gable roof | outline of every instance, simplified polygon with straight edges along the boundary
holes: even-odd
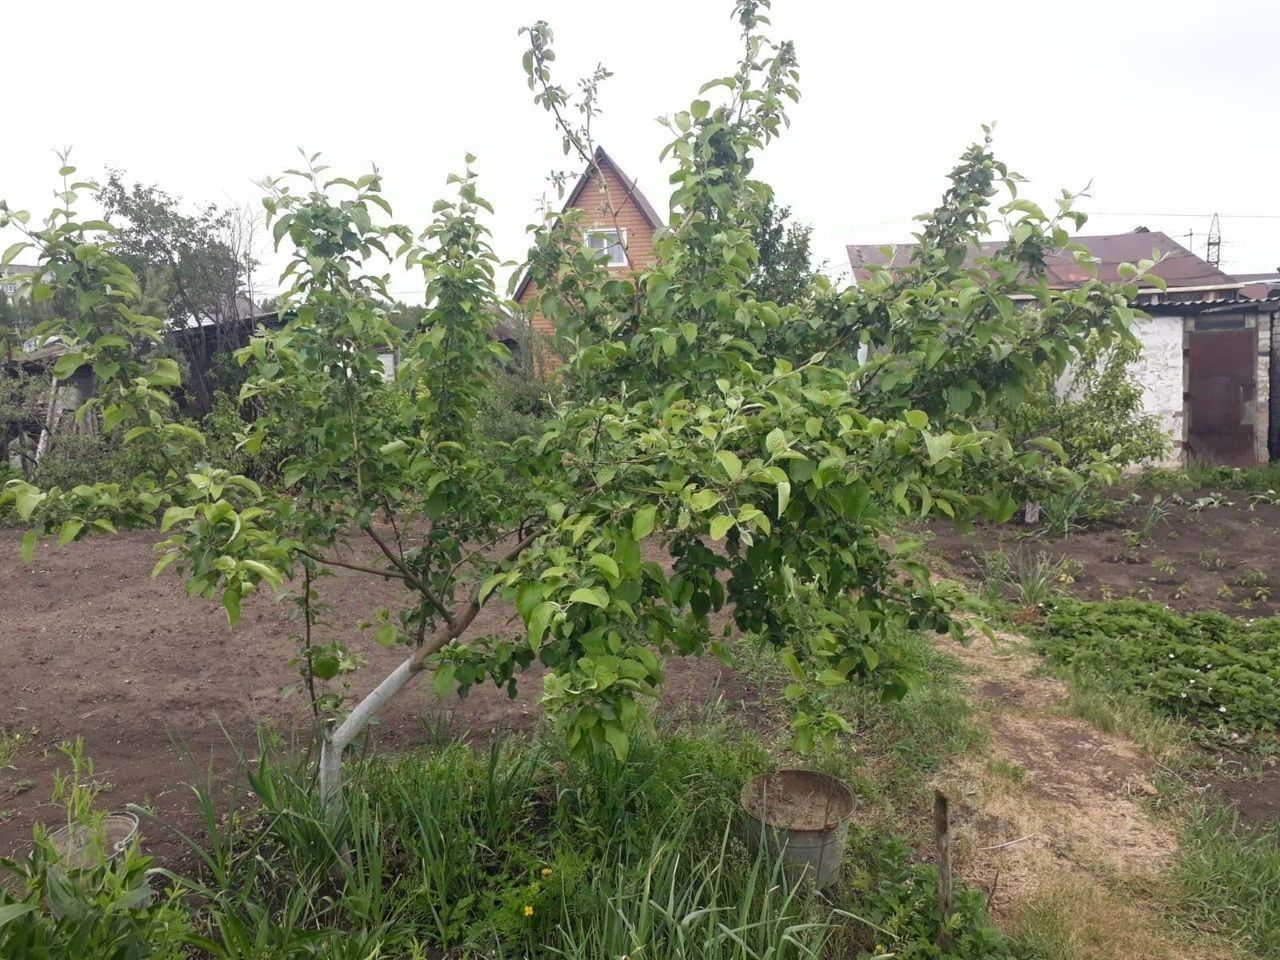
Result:
[[[603,148],[598,146],[593,153],[593,163],[586,166],[570,192],[561,208],[561,214],[575,207],[583,191],[592,180],[596,167],[610,167],[626,190],[626,196],[622,202],[628,199],[632,201],[640,212],[645,221],[655,232],[664,226],[664,222],[642,191]],[[513,295],[513,300],[518,301],[524,294],[531,281],[531,274],[526,270]]]
[[[1107,282],[1119,281],[1118,265],[1155,257],[1165,257],[1150,271],[1173,287],[1232,285],[1235,280],[1162,232],[1141,229],[1130,233],[1072,237],[1072,242],[1083,244],[1098,262],[1094,265],[1097,279]],[[905,266],[910,262],[915,244],[893,245],[888,257],[880,245],[847,245],[847,251],[855,278],[862,281],[870,275],[867,265]],[[1049,286],[1062,289],[1077,286],[1094,278],[1094,274],[1067,255],[1051,253],[1046,256],[1046,269]],[[966,260],[970,262],[977,256],[992,256],[1005,245],[1005,240],[981,243],[971,250]]]

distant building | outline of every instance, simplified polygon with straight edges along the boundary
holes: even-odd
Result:
[[[1150,316],[1134,327],[1143,349],[1134,371],[1143,386],[1146,411],[1158,416],[1170,441],[1170,465],[1193,459],[1210,463],[1244,466],[1280,459],[1280,274],[1230,276],[1162,233],[1140,229],[1131,233],[1073,237],[1093,254],[1097,279],[1117,282],[1119,264],[1163,257],[1151,272],[1168,284],[1166,290],[1142,289],[1135,304]],[[867,279],[870,265],[907,265],[914,245],[890,247],[851,244],[847,249],[856,280]],[[1048,285],[1063,290],[1082,284],[1096,275],[1070,257],[1047,257]],[[1005,244],[1001,241],[982,244],[973,254],[992,255]]]
[[[20,292],[24,277],[34,274],[37,268],[33,265],[17,264],[11,263],[0,267],[0,291],[11,298]]]
[[[582,242],[607,260],[609,269],[621,275],[638,273],[654,264],[654,237],[665,226],[660,216],[636,184],[617,164],[603,148],[596,148],[594,162],[585,169],[566,198],[562,210],[583,210]],[[552,340],[556,332],[553,324],[530,306],[538,293],[527,271],[516,288],[514,299],[518,306],[525,309],[533,334]]]

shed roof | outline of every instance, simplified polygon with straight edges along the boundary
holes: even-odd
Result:
[[[1128,233],[1072,237],[1072,241],[1084,245],[1097,261],[1096,278],[1110,283],[1120,279],[1118,269],[1120,263],[1135,263],[1140,260],[1163,257],[1151,272],[1173,287],[1231,285],[1235,280],[1162,232],[1142,229]],[[915,244],[892,245],[888,256],[881,245],[848,245],[847,252],[856,278],[862,280],[869,276],[868,265],[905,266],[910,262]],[[1061,288],[1076,286],[1094,278],[1094,274],[1068,255],[1052,254],[1045,257],[1049,286]],[[992,241],[979,244],[971,250],[968,259],[993,255],[1005,245],[1005,241]]]

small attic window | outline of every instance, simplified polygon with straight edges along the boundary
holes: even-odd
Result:
[[[598,256],[604,258],[609,266],[627,266],[627,259],[625,249],[626,240],[625,231],[620,234],[617,229],[593,229],[586,232],[586,243],[589,249],[596,252]]]

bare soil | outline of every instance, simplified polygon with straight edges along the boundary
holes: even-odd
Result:
[[[289,735],[307,728],[306,697],[282,693],[299,678],[287,663],[297,650],[290,602],[265,594],[246,599],[239,626],[230,630],[220,603],[185,597],[184,580],[170,571],[153,580],[155,534],[127,534],[93,539],[63,548],[42,545],[31,568],[19,558],[20,531],[2,530],[0,546],[0,731],[29,734],[11,768],[0,770],[0,856],[25,847],[34,821],[57,822],[58,810],[48,803],[54,771],[68,766],[56,745],[81,735],[113,808],[135,803],[152,807],[163,821],[188,829],[195,827],[196,807],[190,784],[225,777],[235,769],[238,749],[254,757],[257,729],[266,723]],[[514,700],[494,687],[473,688],[466,700],[439,699],[425,681],[388,705],[374,738],[379,749],[405,749],[444,734],[483,740],[500,733],[530,729],[539,719],[540,669],[527,673]],[[369,660],[351,684],[354,695],[365,693],[405,654],[401,648],[385,649],[360,636],[359,621],[400,600],[401,586],[342,569],[318,582],[317,590],[330,612],[319,641],[338,635]],[[749,710],[760,694],[712,657],[671,661],[659,714],[685,714],[722,700],[729,708]],[[519,621],[509,605],[489,603],[471,627],[473,635],[510,632]],[[164,860],[182,856],[180,842],[148,832],[148,849]]]
[[[1146,494],[1141,504],[1127,504],[1115,520],[1057,538],[1033,536],[1034,531],[1020,524],[982,525],[966,535],[951,525],[933,525],[932,549],[961,572],[976,573],[982,552],[999,550],[1028,557],[1041,553],[1073,562],[1073,581],[1062,585],[1068,592],[1092,600],[1128,597],[1156,601],[1183,612],[1211,609],[1239,617],[1259,617],[1280,614],[1280,506],[1263,503],[1251,506],[1248,494],[1235,491],[1220,493],[1221,505],[1192,509],[1195,501],[1211,491],[1181,492],[1182,504],[1171,501],[1173,494],[1163,494],[1162,506],[1168,509],[1166,520],[1142,531],[1142,520],[1153,495]]]

